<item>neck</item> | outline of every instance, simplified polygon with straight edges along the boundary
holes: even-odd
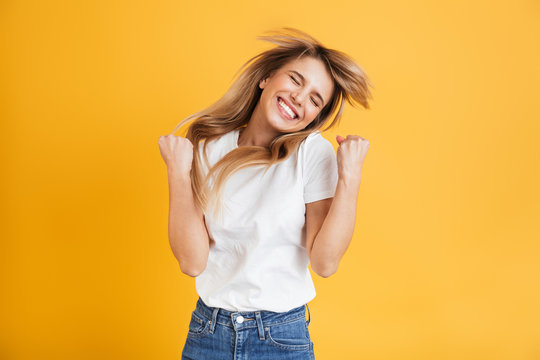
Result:
[[[280,133],[269,126],[260,110],[259,103],[258,103],[254,110],[246,127],[240,132],[237,146],[259,146],[269,148],[271,141]]]

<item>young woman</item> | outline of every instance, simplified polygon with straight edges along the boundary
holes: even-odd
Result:
[[[188,327],[187,338],[182,351],[182,359],[314,359],[314,345],[309,336],[308,326],[311,319],[307,305],[316,295],[308,265],[320,276],[327,277],[334,273],[351,240],[355,224],[356,204],[362,166],[370,143],[357,135],[337,136],[337,157],[330,142],[320,135],[320,129],[333,127],[342,115],[345,100],[369,109],[370,83],[363,70],[346,54],[326,47],[308,34],[292,28],[284,28],[282,33],[258,37],[278,45],[246,61],[240,70],[244,70],[221,99],[209,107],[182,120],[171,134],[159,138],[160,152],[167,166],[170,192],[169,231],[170,245],[183,273],[196,278],[196,290],[199,296]],[[183,137],[173,135],[185,122],[193,120]]]

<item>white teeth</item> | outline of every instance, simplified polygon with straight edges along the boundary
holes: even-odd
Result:
[[[278,102],[283,109],[292,117],[290,118],[295,118],[296,116],[294,112],[280,99]]]

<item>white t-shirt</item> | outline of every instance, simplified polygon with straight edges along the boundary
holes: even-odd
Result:
[[[264,310],[278,312],[285,312],[309,302],[315,297],[316,293],[308,267],[309,259],[306,247],[305,218],[305,204],[334,196],[338,178],[336,154],[330,142],[317,131],[308,136],[288,159],[271,167],[263,177],[264,165],[251,166],[234,173],[226,182],[224,191],[223,224],[219,218],[214,219],[210,207],[204,214],[209,235],[216,242],[210,247],[207,267],[196,279],[196,291],[206,305],[233,311],[249,311]],[[238,148],[239,128],[207,143],[207,155],[211,167],[231,150]],[[208,168],[203,164],[203,175],[207,174]],[[202,155],[203,141],[198,149]]]

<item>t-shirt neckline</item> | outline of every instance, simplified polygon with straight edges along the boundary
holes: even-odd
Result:
[[[241,131],[244,127],[241,127],[234,130],[233,129],[232,143],[232,147],[231,151],[236,149],[240,147],[238,145],[239,135]],[[318,130],[316,130],[309,135],[310,136],[312,136],[316,134],[321,132]]]

